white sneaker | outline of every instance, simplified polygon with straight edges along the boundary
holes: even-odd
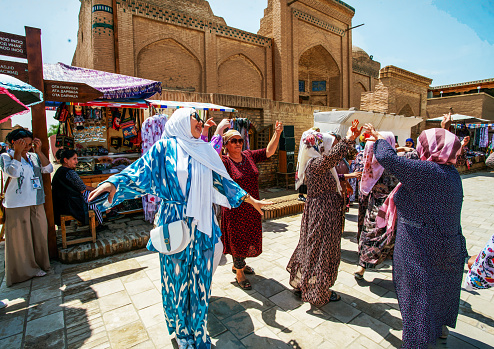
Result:
[[[0,309],[7,307],[7,302],[1,301],[0,302]]]

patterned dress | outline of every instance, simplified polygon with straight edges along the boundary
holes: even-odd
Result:
[[[483,249],[478,255],[472,267],[468,273],[465,284],[466,289],[470,290],[483,289],[494,287],[494,234]]]
[[[224,245],[224,253],[240,258],[253,257],[259,256],[262,252],[262,217],[250,204],[242,203],[239,207],[231,209],[222,208],[222,219],[221,223],[222,237],[222,241]],[[242,161],[238,163],[234,161],[227,156],[222,156],[223,162],[232,179],[243,189],[255,199],[259,199],[259,186],[258,182],[259,174],[256,163],[267,160],[266,149],[258,150],[246,150],[242,152]]]
[[[330,169],[340,162],[353,142],[343,139],[324,156],[310,160],[307,166],[305,180],[308,188],[308,192],[301,223],[300,240],[287,266],[287,270],[290,274],[290,282],[291,286],[301,291],[302,299],[315,305],[322,305],[328,303],[332,293],[330,289],[336,280],[340,263],[343,207],[344,200],[337,191],[337,184]]]
[[[381,228],[377,227],[376,218],[381,207],[391,192],[399,183],[398,179],[385,169],[383,173],[372,189],[367,198],[367,205],[358,247],[359,259],[359,265],[367,269],[373,268],[384,261],[387,258],[391,257],[395,241],[396,231],[389,231],[385,228]],[[415,150],[402,155],[407,158],[418,160],[418,154]]]
[[[212,346],[206,328],[212,274],[214,247],[220,238],[221,232],[213,217],[211,238],[194,227],[192,239],[188,247],[183,251],[173,255],[158,254],[160,259],[163,306],[169,334],[176,333],[177,338],[194,342],[197,349],[208,349]],[[143,156],[120,173],[110,177],[107,181],[116,185],[117,191],[111,206],[117,205],[124,200],[137,198],[147,194],[155,195],[161,199],[160,207],[157,214],[156,224],[161,225],[185,218],[186,202],[190,188],[191,175],[191,164],[189,156],[188,175],[185,197],[180,187],[176,169],[177,153],[177,144],[174,138],[157,141]],[[231,207],[238,207],[246,193],[235,182],[225,179],[213,171],[213,187],[228,198]],[[157,252],[149,240],[148,249]],[[186,217],[185,219],[191,228],[192,218]],[[109,208],[108,204],[102,204],[101,209]]]
[[[362,172],[363,171],[364,163],[363,150],[357,154],[357,155],[355,159],[350,166],[350,173],[358,172]],[[348,181],[352,187],[353,191],[352,195],[350,195],[350,201],[353,202],[358,198],[358,191],[359,183],[360,181],[356,178],[350,178]]]
[[[442,325],[455,327],[459,308],[461,286],[465,260],[467,256],[465,242],[460,223],[463,194],[461,179],[453,165],[443,165],[429,161],[417,161],[398,156],[386,141],[378,140],[374,146],[374,154],[381,165],[398,179],[403,184],[394,197],[397,211],[397,232],[393,260],[393,279],[403,321],[403,347],[417,349],[428,348],[429,344],[434,344],[442,331]]]

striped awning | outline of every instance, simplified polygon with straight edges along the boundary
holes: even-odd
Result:
[[[149,100],[148,98],[147,102],[152,106],[156,108],[166,109],[167,108],[177,109],[182,108],[193,108],[197,110],[219,111],[228,112],[235,112],[237,111],[233,108],[222,106],[210,103],[186,102],[169,101],[155,100]]]

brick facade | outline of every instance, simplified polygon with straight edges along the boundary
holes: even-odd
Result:
[[[406,116],[415,116],[427,118],[427,89],[433,80],[394,66],[386,66],[379,71],[379,83],[373,92],[365,92],[362,94],[360,110],[375,111],[383,113],[393,113]],[[411,133],[413,138],[418,136],[425,127],[425,120],[422,123],[412,128]]]
[[[454,113],[472,116],[479,118],[486,119],[494,121],[494,97],[484,92],[477,93],[451,96],[439,98],[429,98],[427,101],[427,118],[434,118],[439,117],[448,112],[450,107],[453,107]]]
[[[355,10],[341,1],[315,0],[301,0],[289,6],[285,0],[269,0],[258,35],[227,26],[223,19],[213,14],[207,1],[201,0],[116,0],[117,7],[112,9],[112,0],[81,0],[78,41],[72,64],[79,66],[162,81],[164,89],[206,93],[218,93],[271,99],[291,103],[299,103],[299,80],[305,80],[308,93],[304,103],[337,107],[350,107],[352,103],[352,65],[351,32],[346,30],[350,25]],[[322,83],[321,87],[312,92],[312,81]]]
[[[360,47],[353,46],[352,53],[352,69],[353,85],[352,89],[353,91],[351,105],[353,107],[360,108],[361,104],[362,93],[373,91],[379,81],[379,77],[380,63],[374,60],[364,51]]]
[[[351,27],[355,10],[340,0],[300,0],[290,5],[286,0],[268,0],[258,34],[251,33],[227,26],[223,19],[214,15],[206,0],[116,0],[116,8],[111,8],[113,0],[81,0],[78,41],[72,64],[80,66],[161,81],[163,85],[162,99],[167,100],[209,102],[234,107],[238,110],[237,116],[250,119],[255,127],[252,138],[256,147],[266,146],[272,131],[270,127],[276,120],[295,127],[296,147],[302,132],[313,126],[313,112],[352,107],[411,115],[425,115],[426,93],[431,80],[395,67],[386,67],[380,70],[380,63],[372,60],[363,50],[352,46]],[[271,161],[261,164],[261,186],[275,185],[278,162],[277,153]],[[217,122],[224,117],[223,113],[212,113]]]

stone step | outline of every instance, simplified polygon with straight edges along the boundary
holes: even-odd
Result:
[[[265,206],[263,208],[264,215],[263,220],[273,219],[289,215],[297,214],[302,212],[304,208],[305,202],[299,201],[298,198],[298,194],[294,194],[271,199],[268,200],[275,202],[273,205]]]
[[[129,225],[124,228],[112,228],[97,233],[96,243],[89,242],[85,243],[70,245],[62,249],[61,238],[57,238],[59,247],[58,252],[60,262],[68,264],[83,262],[106,257],[116,254],[138,249],[144,248],[149,240],[149,232],[152,228],[152,224],[142,224],[138,225]],[[68,240],[81,237],[82,231],[75,234],[66,235]],[[91,233],[87,232],[86,235],[89,237]]]

